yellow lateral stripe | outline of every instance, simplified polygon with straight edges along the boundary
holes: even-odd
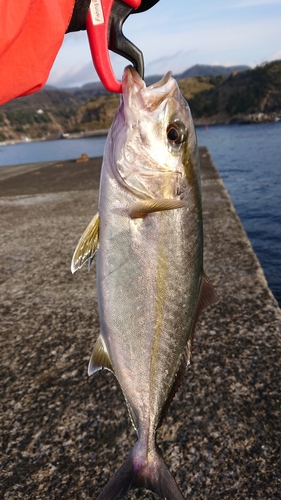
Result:
[[[151,355],[150,380],[150,387],[152,387],[156,377],[157,358],[158,356],[162,332],[164,308],[165,304],[166,294],[167,277],[168,271],[168,259],[165,250],[165,243],[164,238],[160,233],[160,237],[158,245],[158,253],[156,275],[156,306],[155,311],[156,315],[155,322],[155,330],[152,350]]]

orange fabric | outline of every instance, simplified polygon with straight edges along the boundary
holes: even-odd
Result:
[[[40,89],[45,84],[54,61],[63,41],[64,35],[71,18],[75,0],[0,0],[0,105],[16,97],[32,93]]]

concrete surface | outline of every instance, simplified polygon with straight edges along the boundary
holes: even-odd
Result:
[[[124,460],[136,440],[118,384],[110,373],[101,372],[88,379],[87,366],[93,345],[99,331],[94,268],[89,274],[86,268],[71,276],[70,263],[73,251],[82,232],[96,211],[101,159],[93,159],[86,163],[56,162],[0,169],[0,206],[1,236],[0,255],[1,325],[1,465],[0,498],[11,500],[22,499],[94,499]],[[191,365],[158,434],[158,441],[168,465],[187,499],[232,500],[281,499],[281,475],[280,456],[281,428],[280,393],[281,368],[280,310],[268,287],[261,269],[221,180],[205,148],[201,148],[205,237],[205,269],[220,296],[220,303],[209,308],[201,315],[196,331]],[[143,490],[136,490],[127,497],[133,499],[151,499],[157,496]]]

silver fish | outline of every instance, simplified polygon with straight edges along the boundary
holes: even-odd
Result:
[[[101,175],[98,213],[81,237],[72,260],[72,273],[87,261],[91,262],[96,251],[98,302],[101,329],[88,368],[89,375],[104,367],[114,373],[122,389],[138,439],[127,459],[99,496],[98,500],[112,500],[123,497],[130,489],[137,487],[148,488],[167,500],[182,500],[183,496],[167,467],[156,444],[156,432],[176,391],[190,359],[193,334],[196,321],[203,308],[217,301],[217,296],[203,269],[203,232],[199,162],[196,136],[189,107],[180,93],[176,80],[168,73],[161,81],[148,87],[132,67],[127,67],[123,74],[121,104],[111,127],[106,143]]]

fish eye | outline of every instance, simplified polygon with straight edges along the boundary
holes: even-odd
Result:
[[[179,121],[175,121],[168,125],[167,130],[167,137],[170,144],[174,146],[182,144],[185,141],[187,137],[187,132],[186,128],[183,123]]]

